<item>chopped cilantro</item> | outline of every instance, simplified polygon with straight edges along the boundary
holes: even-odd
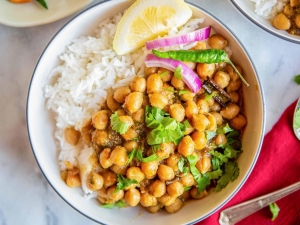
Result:
[[[125,123],[121,121],[118,115],[118,114],[117,110],[114,114],[112,114],[110,118],[112,127],[113,130],[118,132],[118,133],[122,134],[126,133],[126,132],[131,125],[132,124]]]
[[[225,172],[220,178],[217,182],[217,186],[215,187],[215,191],[217,191],[217,192],[226,187],[227,185],[230,181],[234,181],[238,177],[240,169],[239,170],[238,166],[236,162],[229,161],[231,162],[226,163],[225,166]]]
[[[230,132],[234,130],[232,129],[231,129],[229,125],[228,126],[228,122],[224,127],[220,126],[218,126],[216,133],[219,134],[225,134]]]
[[[215,137],[216,136],[216,132],[212,131],[205,131],[205,135],[207,140],[208,141]]]
[[[300,73],[298,76],[297,74],[294,78],[294,80],[299,86],[300,84]]]
[[[126,155],[128,155],[128,160],[126,164],[126,165],[130,164],[130,163],[133,159],[133,158],[137,157],[136,156],[137,149],[134,149]]]
[[[181,172],[185,175],[190,171],[188,167],[186,166],[185,165],[186,161],[184,157],[181,157],[180,160],[179,160],[177,165],[180,172]]]
[[[217,179],[222,176],[223,172],[221,169],[217,169],[217,170],[209,172],[206,173],[206,174],[209,178],[210,179]]]
[[[186,120],[182,123],[184,124],[186,128],[190,128],[191,126],[189,122],[187,121],[189,120]]]
[[[149,134],[148,138],[147,139],[147,143],[150,145],[157,145],[163,143],[173,142],[177,145],[183,137],[184,135],[185,130],[185,126],[169,116],[165,114],[165,113],[162,109],[154,107],[147,106],[145,114],[146,114],[146,123],[147,127],[152,128],[152,130]]]
[[[121,208],[125,206],[125,201],[120,200],[118,201],[114,204],[102,204],[101,207],[111,209],[115,207],[116,206],[119,208]]]
[[[294,128],[299,129],[300,127],[300,108],[298,108],[295,114],[293,125]]]
[[[161,148],[160,145],[161,144],[157,144],[155,145],[151,145],[152,151],[152,152],[156,153],[155,152]]]
[[[149,162],[154,161],[159,159],[159,156],[157,154],[153,154],[145,158],[143,158],[142,153],[139,149],[136,154],[136,157],[139,161],[144,162]]]
[[[184,186],[184,191],[187,191],[191,189],[191,186]]]
[[[117,186],[114,192],[115,193],[116,193],[121,190],[125,190],[124,189],[132,184],[139,184],[139,182],[137,180],[133,179],[131,180],[122,176],[122,175],[117,174],[118,180]]]
[[[182,67],[179,65],[174,71],[174,76],[175,78],[182,79]]]
[[[270,220],[274,221],[277,217],[279,213],[280,209],[276,203],[275,201],[274,203],[270,204],[269,207],[272,214],[272,219]]]

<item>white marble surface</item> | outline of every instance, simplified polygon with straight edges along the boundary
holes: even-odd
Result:
[[[51,24],[28,28],[16,28],[0,25],[0,142],[0,225],[13,225],[17,224],[30,225],[36,224],[41,225],[49,225],[70,224],[75,225],[83,224],[87,225],[96,224],[77,212],[61,199],[49,185],[41,173],[32,153],[27,134],[26,123],[26,100],[28,87],[35,65],[51,37],[74,15]],[[300,74],[300,45],[284,41],[260,29],[245,18],[226,0],[191,0],[214,14],[220,19],[239,37],[251,56],[257,69],[263,87],[266,104],[266,131],[270,130],[286,107],[300,96],[300,86],[293,83],[293,78],[296,74]]]

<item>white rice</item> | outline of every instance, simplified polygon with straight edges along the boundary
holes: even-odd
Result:
[[[132,53],[122,56],[117,55],[112,46],[113,38],[115,34],[118,22],[119,22],[123,14],[118,14],[111,19],[107,19],[100,23],[93,36],[82,36],[72,42],[60,57],[61,63],[50,72],[49,80],[56,81],[44,87],[44,96],[47,100],[46,105],[47,109],[51,110],[55,115],[57,129],[55,133],[55,137],[58,141],[59,156],[58,157],[61,171],[66,168],[64,162],[68,161],[74,166],[80,166],[85,164],[91,153],[91,149],[84,147],[80,140],[78,146],[72,146],[65,141],[64,134],[64,129],[73,125],[78,131],[91,118],[93,114],[99,110],[100,106],[105,100],[109,92],[118,87],[128,85],[134,76],[139,75],[144,75],[144,63],[147,52],[145,48],[140,49]],[[191,19],[179,30],[174,28],[165,36],[172,36],[193,31],[199,29],[199,25],[204,21],[200,18]],[[188,49],[195,46],[196,42],[190,44],[178,46],[171,49]],[[84,193],[89,193],[88,189],[83,186]]]
[[[277,13],[282,11],[284,6],[290,1],[288,0],[249,0],[255,3],[255,13],[260,16],[266,19],[272,19]]]

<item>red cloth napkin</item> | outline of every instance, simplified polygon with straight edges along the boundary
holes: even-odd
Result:
[[[274,126],[270,132],[265,136],[262,148],[257,162],[250,176],[239,192],[223,207],[218,211],[208,218],[202,221],[197,223],[197,225],[213,225],[218,223],[220,211],[229,207],[274,191],[283,188],[300,180],[300,141],[294,136],[292,125],[294,110],[297,102],[295,102],[288,107],[279,120]],[[300,191],[298,191],[276,202],[280,209],[279,214],[275,221],[271,221],[272,215],[268,207],[265,208],[251,215],[238,223],[238,225],[262,225],[266,224],[279,225],[300,225]]]

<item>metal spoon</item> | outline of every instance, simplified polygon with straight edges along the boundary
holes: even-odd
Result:
[[[252,214],[259,210],[280,199],[300,189],[300,182],[298,182],[294,184],[279,190],[248,201],[242,203],[226,209],[222,211],[221,211],[220,215],[219,222],[222,225],[233,225]],[[300,107],[300,98],[299,98],[295,108],[293,120],[293,129],[296,136],[300,141],[300,127],[295,126],[295,123],[296,113]]]
[[[300,98],[299,98],[296,105],[294,113],[294,115],[293,120],[294,118],[293,125],[293,129],[295,134],[298,139],[299,141],[300,139],[300,127],[296,127],[295,124],[296,112],[297,114],[298,109],[300,109]]]

